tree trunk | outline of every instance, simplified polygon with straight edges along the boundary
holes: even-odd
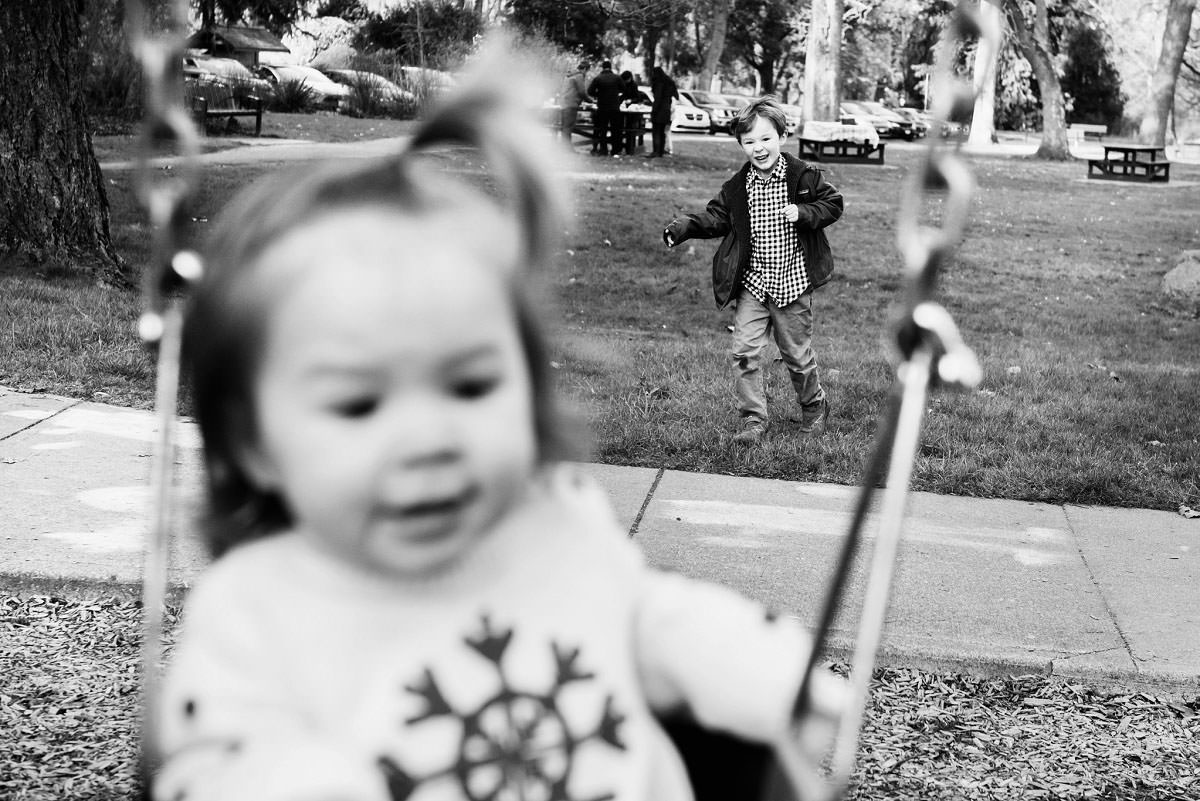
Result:
[[[973,83],[976,95],[968,141],[969,145],[989,145],[995,140],[994,120],[996,75],[995,70],[995,53],[988,53],[981,47],[976,50],[973,68]],[[992,18],[990,21],[998,30],[1003,23],[1003,13],[999,7],[991,3],[983,2],[980,6],[980,13]]]
[[[697,78],[697,89],[708,91],[712,89],[712,79],[717,73],[721,58],[724,52],[732,0],[716,0],[713,6],[713,13],[710,23],[710,39],[704,53],[703,62]]]
[[[101,172],[94,156],[86,118],[83,79],[87,65],[80,29],[85,0],[46,0],[37,3],[0,1],[0,138],[0,260],[22,269],[51,269],[88,274],[114,283],[129,283],[128,268],[112,247],[109,229],[109,209]]]
[[[1035,0],[1035,19],[1031,28],[1023,13],[1021,0],[1004,0],[1004,8],[1011,28],[1015,34],[1019,49],[1031,66],[1038,84],[1042,108],[1042,138],[1035,157],[1053,160],[1064,160],[1070,158],[1069,145],[1066,132],[1065,103],[1058,74],[1054,65],[1047,9],[1045,0]]]
[[[1189,39],[1192,17],[1198,0],[1170,0],[1167,13],[1159,58],[1151,80],[1149,108],[1140,125],[1138,138],[1140,142],[1161,147],[1165,145],[1167,124],[1173,107],[1177,81]]]
[[[841,41],[844,0],[812,0],[812,19],[807,40],[804,85],[804,119],[809,120],[836,120],[840,118],[841,64]]]

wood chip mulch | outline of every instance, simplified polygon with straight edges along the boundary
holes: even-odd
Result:
[[[1131,692],[1102,691],[1071,680],[1046,676],[976,677],[900,668],[878,669],[864,729],[855,783],[847,798],[859,801],[889,799],[1126,799],[1200,800],[1200,697],[1182,700]],[[140,606],[134,599],[101,596],[78,598],[21,591],[0,593],[0,799],[7,801],[124,801],[138,798],[137,760]],[[169,630],[178,616],[174,607],[168,619]]]

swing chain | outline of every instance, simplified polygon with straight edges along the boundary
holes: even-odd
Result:
[[[984,14],[980,0],[959,0],[939,47],[936,68],[934,119],[920,163],[910,175],[900,197],[896,241],[904,263],[908,294],[891,328],[898,363],[896,375],[832,579],[820,609],[811,652],[792,714],[798,720],[808,708],[810,683],[819,666],[846,593],[876,486],[884,486],[879,528],[864,589],[857,634],[852,647],[849,694],[823,778],[789,752],[781,752],[791,783],[801,801],[831,801],[842,797],[849,784],[858,747],[875,660],[881,639],[905,512],[907,492],[920,443],[921,426],[927,394],[937,384],[955,388],[974,388],[983,376],[976,356],[964,343],[950,314],[934,300],[938,273],[963,238],[974,187],[973,176],[958,147],[941,136],[948,122],[971,119],[977,88],[956,76],[955,62],[968,39],[977,39],[978,57],[990,81],[1001,32],[995,15]],[[921,222],[940,216],[940,228]]]
[[[143,87],[143,118],[134,179],[135,191],[148,216],[152,231],[150,258],[142,278],[143,311],[138,323],[139,336],[148,347],[157,348],[162,339],[165,325],[163,316],[173,292],[182,284],[197,279],[201,270],[199,257],[182,247],[187,204],[198,183],[199,136],[186,106],[182,73],[188,25],[189,0],[170,0],[162,5],[144,0],[129,0],[126,4],[126,31],[131,50],[141,67]],[[168,163],[157,163],[160,156],[173,156]]]
[[[160,683],[159,679],[167,590],[176,420],[181,347],[182,315],[178,289],[199,277],[202,265],[199,256],[183,247],[186,206],[198,183],[198,135],[186,107],[182,72],[188,24],[189,0],[167,0],[163,5],[147,0],[126,0],[126,34],[132,54],[140,64],[143,87],[143,114],[134,181],[135,191],[148,216],[152,231],[150,254],[142,276],[142,311],[137,328],[144,345],[156,355],[156,437],[150,478],[151,513],[144,554],[142,652],[142,694],[140,772],[142,798],[147,798],[158,759],[154,746]]]
[[[965,346],[950,315],[933,301],[938,274],[963,238],[975,186],[971,171],[961,153],[961,143],[945,136],[949,122],[970,122],[979,88],[992,78],[1001,36],[998,15],[985,13],[983,6],[990,0],[960,0],[949,16],[947,28],[939,44],[933,86],[933,120],[919,167],[910,175],[900,200],[897,224],[897,244],[909,282],[908,298],[894,327],[896,351],[902,363],[909,361],[918,346],[930,346],[934,355],[934,379],[944,385],[960,388],[974,387],[982,377],[975,355]],[[955,62],[971,39],[977,41],[976,65],[985,65],[977,84],[956,76]],[[939,227],[923,223],[922,218],[941,216]]]

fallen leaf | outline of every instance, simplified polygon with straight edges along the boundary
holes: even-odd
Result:
[[[1191,519],[1200,518],[1200,512],[1185,505],[1181,504],[1179,507],[1179,514],[1186,518]]]

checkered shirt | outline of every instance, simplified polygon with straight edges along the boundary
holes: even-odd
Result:
[[[753,166],[748,172],[746,181],[752,236],[750,268],[743,279],[745,287],[764,305],[769,297],[779,308],[788,305],[808,289],[810,282],[794,224],[787,221],[782,211],[788,203],[785,160],[780,156],[772,173],[765,179]]]

